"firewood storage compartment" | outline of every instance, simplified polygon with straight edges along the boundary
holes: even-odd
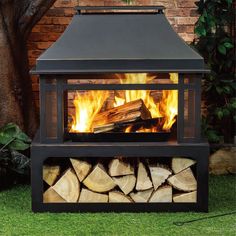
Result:
[[[142,7],[78,7],[78,12],[60,39],[38,58],[36,68],[31,72],[40,76],[40,128],[33,141],[31,150],[32,166],[31,170],[32,196],[32,208],[34,212],[117,211],[208,211],[208,159],[209,147],[201,135],[201,78],[203,73],[208,73],[202,57],[181,40],[169,24],[164,14],[164,8],[159,6]]]

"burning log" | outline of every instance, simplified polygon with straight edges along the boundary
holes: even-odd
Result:
[[[136,193],[131,193],[130,196],[134,201],[135,202],[148,202],[149,199],[153,191],[153,188],[143,191],[139,191]]]
[[[172,202],[172,187],[167,185],[165,186],[163,186],[157,189],[152,195],[149,200],[149,202]]]
[[[94,117],[93,124],[93,129],[99,129],[96,127],[100,127],[104,126],[104,132],[106,132],[107,126],[105,125],[113,125],[116,123],[125,123],[140,120],[152,119],[151,114],[150,112],[145,105],[142,99],[138,100],[132,101],[120,106],[109,109],[103,112],[99,113]]]
[[[191,169],[189,167],[181,172],[177,173],[177,174],[172,176],[169,178],[168,179],[169,184],[173,186],[175,188],[182,191],[186,191],[187,192],[196,190],[197,186],[197,183],[195,178],[193,174]]]
[[[192,191],[194,192],[190,192],[181,194],[175,194],[173,197],[173,202],[196,202],[197,200],[197,193],[196,191]]]
[[[101,164],[97,164],[93,170],[86,178],[83,182],[84,185],[91,190],[97,192],[105,192],[109,191],[115,187],[116,185],[113,180],[106,172]]]
[[[131,198],[130,198],[124,194],[118,191],[111,191],[113,192],[109,192],[109,202],[118,202],[116,203],[123,202],[129,203],[133,202]]]
[[[70,167],[65,173],[57,182],[52,188],[54,190],[64,199],[67,201],[65,202],[77,202],[79,197],[80,189],[80,184],[76,175],[72,170]]]
[[[159,118],[155,118],[143,120],[137,120],[126,122],[118,122],[109,124],[101,125],[97,126],[93,128],[94,133],[102,133],[112,131],[122,131],[128,127],[131,127],[131,132],[134,131],[141,129],[139,128],[147,129],[153,127],[154,127],[158,130],[162,130],[163,120],[163,118],[161,117]]]

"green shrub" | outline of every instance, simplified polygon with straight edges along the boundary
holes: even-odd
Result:
[[[203,130],[210,142],[219,142],[221,137],[223,137],[225,142],[231,142],[234,135],[234,126],[236,119],[235,111],[236,107],[235,88],[236,90],[235,73],[235,63],[234,46],[233,31],[235,12],[233,6],[232,0],[203,0],[196,2],[200,16],[195,26],[195,32],[197,36],[193,43],[195,47],[204,58],[206,63],[212,72],[204,77],[203,92],[204,99],[207,107],[207,113],[203,120]]]

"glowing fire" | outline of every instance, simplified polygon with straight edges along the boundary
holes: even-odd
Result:
[[[178,94],[177,90],[162,90],[162,97],[160,101],[155,101],[149,90],[125,90],[122,94],[116,95],[113,106],[116,107],[124,104],[128,102],[134,101],[138,99],[142,99],[144,103],[149,110],[151,114],[152,118],[161,118],[162,122],[161,130],[169,130],[175,122],[178,109],[177,110],[178,104]],[[92,126],[94,118],[100,111],[108,97],[110,93],[107,91],[88,91],[82,93],[76,92],[75,98],[73,102],[75,109],[75,113],[72,117],[72,121],[71,125],[70,132],[93,132]],[[148,83],[156,78],[145,73],[139,73],[137,74],[122,74],[124,75],[117,74],[116,76],[120,79],[120,83],[127,84],[131,84],[135,82],[137,84],[144,84]],[[160,127],[157,126],[159,125],[155,125],[151,127],[142,127],[134,132],[156,132],[160,131]],[[170,80],[174,83],[178,83],[178,74],[172,73],[170,75]],[[125,132],[132,132],[132,126],[128,126],[125,130]]]
[[[95,116],[101,109],[103,105],[109,94],[107,91],[89,91],[82,93],[76,92],[76,96],[73,102],[75,109],[75,114],[74,116],[72,115],[73,120],[70,132],[92,132],[92,123]]]
[[[178,112],[178,92],[175,90],[162,90],[162,100],[158,103],[156,103],[151,95],[151,91],[147,90],[126,90],[124,98],[115,97],[114,107],[122,105],[128,102],[137,100],[138,99],[142,99],[149,110],[151,112],[152,118],[157,118],[162,117],[164,122],[162,129],[165,130],[169,130],[176,121],[176,116]],[[145,84],[155,78],[150,76],[145,73],[141,73],[139,74],[126,74],[124,79],[120,78],[120,82],[124,84],[132,84],[133,81],[136,81],[137,84]],[[147,128],[141,128],[135,132],[158,132],[157,126]],[[170,80],[174,83],[178,83],[178,74],[174,73],[170,73]],[[132,126],[126,128],[125,132],[131,132]]]

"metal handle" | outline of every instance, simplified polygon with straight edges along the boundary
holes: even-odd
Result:
[[[144,10],[152,10],[158,13],[163,13],[163,10],[166,8],[163,6],[154,6],[152,5],[148,6],[80,6],[76,7],[78,14],[90,14],[81,11],[95,11],[112,10],[127,10],[131,11]]]

